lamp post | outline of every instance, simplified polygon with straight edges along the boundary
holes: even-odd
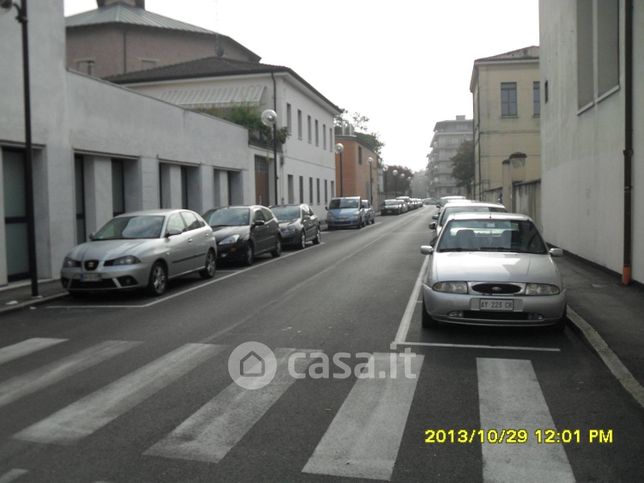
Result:
[[[27,223],[29,271],[31,282],[31,293],[33,297],[38,296],[38,283],[35,236],[35,220],[33,196],[33,168],[31,118],[30,83],[28,32],[27,0],[22,0],[20,4],[11,0],[0,0],[0,14],[9,12],[14,6],[17,12],[16,20],[21,24],[22,36],[23,78],[24,111],[25,131],[25,188]]]
[[[271,109],[267,109],[262,112],[261,116],[261,120],[264,125],[272,128],[273,145],[274,167],[274,183],[275,201],[275,205],[279,205],[278,190],[278,177],[277,172],[278,168],[277,155],[277,115],[275,111]]]
[[[392,173],[392,174],[394,178],[394,197],[395,199],[398,195],[397,194],[397,179],[398,173],[399,173],[397,169],[394,169]]]
[[[341,143],[337,143],[335,147],[336,151],[339,155],[340,165],[340,195],[342,198],[343,194],[343,157],[344,145]]]
[[[372,157],[368,157],[369,170],[370,180],[369,190],[370,190],[369,196],[370,204],[373,205],[373,194],[372,185],[373,181],[372,170],[373,159]]]

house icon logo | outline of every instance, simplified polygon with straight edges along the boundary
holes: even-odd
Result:
[[[229,373],[233,381],[243,388],[252,390],[262,388],[271,382],[276,374],[277,366],[277,362],[274,354],[271,349],[264,344],[252,341],[243,343],[236,347],[231,353],[228,360],[228,367]]]

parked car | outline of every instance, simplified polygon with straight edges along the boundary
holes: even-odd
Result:
[[[308,241],[312,241],[314,245],[321,243],[321,236],[320,223],[318,218],[308,204],[287,204],[283,205],[272,206],[271,210],[277,219],[281,236],[282,242],[285,245],[295,246],[299,248],[305,248]]]
[[[212,230],[197,213],[187,210],[150,210],[122,214],[109,221],[94,234],[90,234],[90,241],[78,245],[65,257],[61,271],[61,281],[64,288],[73,295],[93,291],[109,291],[145,288],[150,295],[160,295],[164,293],[169,279],[197,271],[206,279],[215,276],[217,248]]]
[[[429,224],[429,228],[435,231],[435,236],[438,237],[443,227],[450,216],[456,213],[471,212],[507,212],[506,208],[503,205],[495,203],[491,203],[475,202],[467,200],[460,200],[458,201],[452,201],[446,204],[437,216],[436,220]]]
[[[361,200],[359,196],[353,196],[349,197],[344,197],[332,198],[327,209],[327,227],[331,230],[340,227],[353,227],[360,229],[365,225],[364,212],[361,206]]]
[[[563,254],[560,248],[548,248],[533,221],[525,215],[505,213],[459,213],[450,217],[435,246],[421,246],[421,253],[432,256],[423,287],[422,326],[426,328],[436,327],[438,323],[529,326],[553,325],[558,328],[564,328],[566,311],[566,291],[560,274],[552,258]]]
[[[447,203],[451,201],[454,201],[467,200],[465,196],[459,195],[450,195],[448,196],[444,196],[439,199],[437,204],[436,206],[440,208],[441,208]]]
[[[365,224],[374,224],[375,222],[375,212],[371,204],[368,200],[361,200],[361,203],[362,209],[364,213]]]
[[[388,199],[384,201],[384,204],[381,210],[381,214],[384,215],[394,214],[399,215],[403,212],[403,207],[404,203],[402,200],[394,199]]]
[[[265,253],[269,253],[274,257],[280,257],[282,248],[278,221],[270,209],[259,205],[250,206],[233,206],[209,210],[203,216],[207,223],[212,227],[217,243],[217,251],[219,259],[224,260],[241,262],[247,265],[252,265],[256,256]]]
[[[410,211],[410,210],[414,209],[413,205],[411,202],[411,198],[408,196],[402,195],[404,196],[399,196],[395,198],[402,201],[403,201],[405,206],[406,206],[406,211]]]

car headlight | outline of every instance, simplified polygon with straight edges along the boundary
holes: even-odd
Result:
[[[103,266],[114,266],[131,265],[141,263],[140,259],[134,256],[129,255],[106,261]]]
[[[466,282],[454,281],[447,282],[438,282],[433,285],[433,290],[440,292],[466,294],[468,293],[468,287]]]
[[[240,236],[239,234],[235,234],[227,237],[218,242],[219,245],[230,245],[235,243],[239,240]]]
[[[63,268],[76,268],[81,266],[81,262],[77,260],[75,260],[69,257],[65,257],[63,263]]]
[[[525,295],[529,296],[550,295],[559,295],[560,291],[559,287],[550,284],[528,283],[526,286]]]

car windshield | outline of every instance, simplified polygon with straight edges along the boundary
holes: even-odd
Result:
[[[440,217],[439,225],[443,226],[449,216],[456,213],[469,212],[506,212],[506,208],[498,207],[479,206],[472,204],[474,205],[460,206],[446,206],[443,210]]]
[[[165,217],[162,215],[153,215],[143,216],[122,216],[114,218],[104,225],[94,236],[94,240],[131,239],[160,238]]]
[[[385,200],[385,205],[395,206],[400,204],[401,202],[398,200]]]
[[[338,199],[332,199],[329,205],[329,209],[359,208],[359,199],[341,198]]]
[[[271,208],[271,209],[278,221],[287,221],[294,220],[300,218],[300,206],[282,206],[280,207],[275,207]]]
[[[520,253],[543,254],[547,253],[546,247],[534,223],[528,220],[450,220],[445,228],[441,233],[437,246],[437,252],[465,251],[515,252]]]
[[[224,226],[240,226],[249,225],[250,210],[246,207],[232,207],[230,208],[222,208],[210,211],[205,214],[204,218],[211,227]]]

